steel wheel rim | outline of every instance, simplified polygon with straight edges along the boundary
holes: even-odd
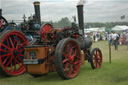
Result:
[[[100,68],[102,64],[102,55],[100,50],[98,49],[94,51],[93,57],[93,61],[95,68]]]
[[[63,50],[62,57],[62,62],[64,70],[65,75],[69,77],[69,78],[73,78],[74,77],[78,74],[80,67],[81,59],[80,55],[80,51],[79,47],[77,43],[73,41],[68,41],[65,46]]]
[[[11,32],[4,36],[4,37],[1,42],[0,47],[0,62],[2,67],[4,71],[8,73],[10,75],[15,75],[13,76],[18,75],[24,73],[26,69],[25,70],[25,65],[23,63],[24,54],[24,50],[23,46],[25,46],[29,43],[27,43],[27,39],[19,32],[14,32],[16,31],[12,32]]]

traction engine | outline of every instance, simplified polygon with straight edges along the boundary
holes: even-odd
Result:
[[[92,42],[90,38],[84,36],[83,32],[84,26],[83,17],[80,16],[83,16],[83,5],[78,5],[78,13],[79,27],[75,24],[72,25],[72,27],[66,27],[62,29],[56,29],[50,24],[46,24],[41,28],[39,33],[40,35],[40,42],[33,42],[35,43],[31,46],[26,46],[24,47],[25,51],[25,55],[26,55],[24,59],[24,64],[26,65],[27,71],[29,74],[35,77],[40,76],[44,74],[46,74],[50,72],[55,72],[55,71],[64,79],[70,79],[76,77],[80,69],[80,66],[84,64],[87,59],[93,69],[97,69],[101,67],[102,61],[102,54],[99,48],[94,48],[91,52],[91,48]]]
[[[36,77],[51,72],[57,71],[60,76],[65,79],[70,79],[75,77],[78,73],[80,69],[80,66],[84,64],[86,59],[90,63],[92,68],[95,69],[100,68],[102,63],[102,54],[99,48],[96,48],[91,51],[91,47],[92,43],[91,39],[84,36],[83,31],[84,27],[83,16],[83,7],[84,6],[80,5],[77,6],[78,10],[78,14],[79,26],[75,24],[72,25],[72,27],[66,27],[62,29],[56,29],[50,24],[46,24],[41,27],[40,28],[41,22],[40,13],[39,2],[34,2],[35,10],[35,17],[34,17],[27,22],[24,19],[24,23],[20,26],[22,27],[17,26],[15,23],[8,23],[6,19],[0,14],[0,73],[4,75],[11,76],[15,76],[19,75],[23,73],[27,70],[27,72],[31,75]]]
[[[28,45],[29,44],[28,40],[22,32],[20,31],[18,26],[14,23],[8,23],[6,19],[4,17],[0,16],[0,74],[8,76],[16,76],[21,74],[25,72],[26,70],[25,65],[23,63],[24,53],[24,49],[23,47]]]

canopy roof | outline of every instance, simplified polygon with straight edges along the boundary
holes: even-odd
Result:
[[[128,29],[128,26],[125,25],[121,26],[118,25],[112,28],[113,31],[123,31]]]
[[[105,31],[105,27],[101,27],[103,28],[92,28],[84,29],[84,31],[85,33],[90,32],[104,32]]]

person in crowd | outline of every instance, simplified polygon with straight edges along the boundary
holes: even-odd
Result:
[[[117,49],[118,51],[118,45],[119,35],[117,33],[113,32],[112,37],[113,43],[116,51]]]
[[[128,30],[125,36],[125,43],[127,47],[127,51],[128,49]]]
[[[112,45],[112,31],[110,34],[110,31],[107,37],[108,40],[111,45]]]
[[[95,44],[96,39],[96,35],[94,33],[93,38]]]

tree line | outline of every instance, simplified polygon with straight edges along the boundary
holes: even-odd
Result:
[[[107,23],[96,22],[90,23],[92,22],[88,23],[87,24],[86,22],[85,27],[88,28],[101,27],[112,28],[117,25],[128,25],[128,22],[105,22]]]
[[[91,28],[100,27],[112,28],[117,25],[128,25],[128,22],[123,22],[125,21],[121,22],[104,22],[106,23],[98,22],[88,22],[84,24],[85,26],[83,27],[87,28]],[[62,28],[66,26],[71,26],[71,22],[72,23],[67,17],[63,17],[65,18],[61,18],[58,22],[49,21],[48,23],[50,23],[56,28]],[[45,23],[46,23],[46,22],[45,21]]]

